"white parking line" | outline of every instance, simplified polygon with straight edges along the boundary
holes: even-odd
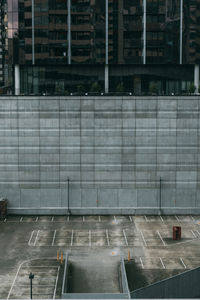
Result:
[[[125,231],[123,228],[123,233],[126,244],[128,247],[128,243]]]
[[[35,239],[34,246],[36,246],[36,243],[38,239],[40,230],[38,230],[37,234]]]
[[[99,216],[99,222],[101,222],[101,216]]]
[[[180,223],[181,223],[180,218],[179,220],[178,216],[175,215],[176,220]]]
[[[166,268],[161,257],[160,256],[160,261],[162,265],[163,269],[167,269]]]
[[[116,216],[114,216],[114,221],[117,222]]]
[[[198,234],[200,237],[200,232],[197,230],[195,230]]]
[[[54,230],[54,233],[52,242],[52,246],[54,246],[54,243],[56,235],[56,230]]]
[[[4,221],[5,222],[8,220],[5,218]]]
[[[106,233],[107,243],[109,247],[110,245],[108,233],[108,230],[106,228]]]
[[[194,217],[192,215],[191,217],[192,221],[195,221]]]
[[[85,222],[85,216],[83,216],[83,222]]]
[[[32,231],[28,244],[30,246],[31,241],[34,233],[34,231]]]
[[[145,221],[148,222],[148,219],[146,215],[144,215]]]
[[[157,233],[162,242],[165,247],[166,245],[159,231],[157,229]]]
[[[143,234],[142,231],[140,231],[143,241],[146,247],[147,247],[147,244]]]
[[[195,238],[196,238],[196,236],[193,230],[191,230],[192,233]]]
[[[54,215],[51,220],[53,223],[54,219]]]
[[[15,276],[12,284],[8,294],[7,298],[8,300],[10,296],[13,288],[15,284],[15,282],[17,278],[18,274],[23,263],[21,263],[18,268],[17,272]]]
[[[132,218],[133,217],[129,216],[130,222],[133,222]]]
[[[20,222],[22,222],[23,218],[22,216],[20,219]]]
[[[70,219],[68,214],[67,221],[68,223]]]
[[[57,271],[57,275],[55,285],[53,297],[53,299],[55,299],[57,287],[59,274],[60,268],[60,266],[59,266]]]
[[[186,270],[187,268],[182,258],[180,256],[180,260],[183,265]]]
[[[89,230],[89,246],[91,246],[91,230]]]
[[[73,244],[73,239],[74,231],[72,229],[71,238],[71,247]]]
[[[140,261],[142,268],[143,270],[144,268],[143,262],[141,257],[140,256]]]
[[[35,223],[36,222],[38,222],[39,217],[36,217]]]
[[[161,215],[160,217],[161,220],[164,224],[164,221]]]

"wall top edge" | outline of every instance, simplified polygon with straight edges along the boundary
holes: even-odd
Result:
[[[121,99],[130,100],[200,100],[200,95],[184,96],[111,96],[107,95],[101,96],[23,96],[25,95],[20,96],[16,96],[12,95],[14,96],[0,96],[0,101],[3,100],[26,100],[24,99],[31,100],[93,100],[123,100]]]

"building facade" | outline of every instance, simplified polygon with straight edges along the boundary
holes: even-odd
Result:
[[[4,62],[3,58],[3,54],[4,40],[3,36],[4,38],[4,29],[3,31],[4,27],[4,5],[3,1],[1,1],[0,6],[0,87],[3,86],[4,80],[4,75],[3,60]]]
[[[44,92],[51,94],[66,94],[73,92],[106,91],[104,92],[128,91],[139,95],[143,93],[147,94],[153,87],[162,94],[179,93],[186,92],[193,81],[197,90],[199,82],[200,46],[200,0],[93,0],[7,0],[8,28],[8,61],[11,66],[17,66],[15,70],[17,81],[17,92],[28,94],[40,94]]]

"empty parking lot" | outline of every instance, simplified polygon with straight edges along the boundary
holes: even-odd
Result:
[[[60,297],[62,270],[63,265],[57,262],[57,252],[68,252],[71,256],[98,255],[100,253],[110,257],[114,256],[119,257],[119,262],[122,254],[126,259],[129,251],[132,257],[141,269],[150,269],[169,270],[169,274],[174,269],[182,271],[200,266],[200,257],[198,249],[200,242],[200,216],[194,216],[118,216],[26,216],[19,216],[10,216],[0,221],[0,236],[1,240],[0,257],[0,299],[4,298],[11,299],[16,298],[23,299],[28,298],[30,290],[28,276],[30,272],[34,273],[35,277],[33,281],[33,291],[36,298],[41,298],[52,299]],[[179,241],[172,241],[172,227],[177,225],[182,227],[182,239]]]

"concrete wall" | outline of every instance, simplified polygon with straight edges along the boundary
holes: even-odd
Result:
[[[67,178],[70,177],[69,202],[72,213],[157,213],[160,199],[159,181],[162,177],[162,197],[161,202],[163,213],[200,213],[200,171],[199,167],[200,157],[199,119],[200,97],[62,97],[0,97],[0,197],[8,197],[10,213],[65,213],[68,202]]]
[[[181,299],[188,298],[199,298],[200,296],[200,289],[199,280],[200,272],[200,268],[196,268],[198,269],[191,270],[183,273],[184,274],[177,275],[173,277],[159,282],[155,284],[153,284],[147,287],[136,290],[133,292],[131,292],[131,298],[140,299],[161,299],[165,298],[172,299],[183,298]]]

